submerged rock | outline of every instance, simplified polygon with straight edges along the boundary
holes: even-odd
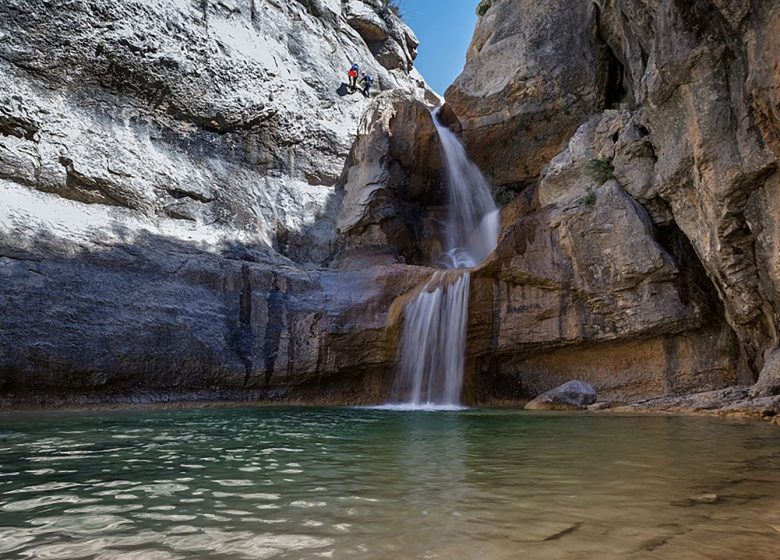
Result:
[[[573,380],[540,395],[535,398],[526,404],[524,408],[528,410],[581,410],[596,402],[597,394],[595,388],[590,384],[577,380]]]

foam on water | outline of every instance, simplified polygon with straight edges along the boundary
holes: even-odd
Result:
[[[379,410],[404,412],[409,411],[438,412],[444,412],[468,410],[469,407],[461,405],[453,405],[439,404],[427,402],[419,404],[407,403],[389,403],[381,405],[360,407],[355,408],[370,410]]]

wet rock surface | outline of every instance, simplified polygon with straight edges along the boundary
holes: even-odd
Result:
[[[603,411],[617,413],[664,413],[710,415],[736,419],[763,420],[780,425],[780,396],[768,397],[750,397],[749,388],[737,386],[719,390],[678,396],[670,396],[645,400],[641,399],[629,404],[612,404],[606,403],[598,409]]]

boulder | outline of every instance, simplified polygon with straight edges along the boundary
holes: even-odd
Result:
[[[526,404],[524,408],[527,410],[581,410],[596,402],[597,394],[595,388],[591,385],[582,381],[577,380],[573,380],[557,387],[538,396]]]
[[[780,395],[780,348],[774,348],[768,351],[764,359],[764,365],[757,381],[750,389],[749,396],[753,398],[768,397]]]

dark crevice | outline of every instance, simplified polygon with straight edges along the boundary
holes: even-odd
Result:
[[[265,359],[264,378],[264,386],[269,386],[276,365],[282,333],[285,323],[283,316],[285,308],[285,294],[280,290],[278,277],[274,274],[270,291],[266,300],[267,314],[267,319],[263,343]]]
[[[681,302],[685,305],[695,302],[702,304],[706,310],[708,318],[717,317],[724,320],[725,314],[724,309],[716,288],[698,257],[693,246],[677,224],[673,222],[671,224],[655,227],[655,239],[672,258],[681,275],[678,284],[678,290]]]
[[[646,71],[649,60],[649,56],[647,52],[644,47],[640,44],[640,53],[642,64],[642,70],[643,74]]]
[[[212,202],[214,199],[203,194],[190,191],[186,191],[179,189],[175,188],[167,189],[168,194],[173,198],[179,200],[187,198],[200,202],[205,203]]]
[[[323,18],[322,8],[319,3],[313,0],[298,0],[299,3],[306,9],[308,13],[317,18]]]
[[[76,170],[72,160],[62,155],[58,161],[66,170],[66,177],[65,188],[52,191],[64,198],[88,204],[102,204],[127,207],[133,209],[134,205],[114,194],[114,186],[102,179],[85,175]]]
[[[623,65],[616,57],[611,49],[607,46],[605,50],[607,54],[607,71],[606,82],[604,92],[604,109],[613,109],[618,108],[621,103],[625,102],[628,96],[628,92],[624,83],[625,70]]]
[[[171,102],[167,107],[166,111],[172,117],[177,120],[193,124],[207,131],[223,135],[231,133],[237,133],[251,131],[265,126],[277,116],[277,111],[270,109],[244,121],[239,121],[227,119],[224,115],[220,114],[210,115],[196,115],[181,109]],[[162,101],[170,92],[165,90],[158,99],[152,101],[155,107],[161,105]]]
[[[690,241],[675,222],[668,225],[654,227],[655,239],[673,259],[680,275],[676,285],[681,303],[685,305],[698,305],[701,310],[702,322],[705,326],[720,325],[722,334],[717,344],[732,356],[734,367],[738,370],[741,357],[739,338],[731,325],[727,321],[725,308],[717,287],[706,271]]]
[[[253,346],[254,334],[252,324],[252,293],[251,272],[248,264],[243,264],[241,271],[241,290],[239,296],[238,323],[233,335],[232,345],[245,370],[244,387],[248,385],[253,369]]]
[[[710,0],[674,0],[673,3],[676,7],[680,16],[681,20],[687,31],[691,33],[700,41],[705,41],[722,35],[722,31],[728,27],[722,14],[715,3]]]
[[[595,4],[596,18],[596,37],[597,43],[601,45],[606,64],[606,75],[603,80],[604,85],[603,96],[604,109],[617,109],[622,103],[631,102],[631,96],[626,86],[627,84],[625,68],[623,64],[612,49],[602,34],[600,21],[601,17],[601,11],[597,3]]]
[[[203,16],[203,21],[204,25],[208,30],[208,16],[209,4],[209,0],[201,0],[200,5],[201,3],[200,8],[202,12]]]
[[[12,117],[0,116],[0,135],[8,136],[12,136],[31,141],[35,141],[39,128],[35,123],[24,119],[20,119]]]

